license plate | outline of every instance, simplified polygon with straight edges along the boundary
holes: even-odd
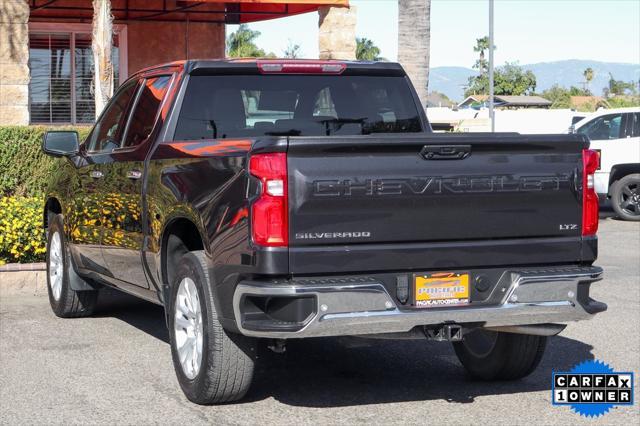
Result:
[[[415,306],[424,308],[457,305],[464,305],[469,303],[469,273],[442,272],[437,273],[423,274],[414,274]]]

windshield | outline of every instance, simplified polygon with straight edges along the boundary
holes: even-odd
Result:
[[[232,75],[228,76],[190,76],[174,137],[175,140],[186,140],[270,136],[307,136],[352,135],[385,133],[422,132],[422,127],[417,108],[407,82],[404,77],[365,76],[286,75]]]

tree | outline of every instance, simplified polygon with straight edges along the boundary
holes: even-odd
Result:
[[[585,79],[586,85],[586,90],[589,90],[589,87],[590,83],[594,77],[594,72],[592,68],[590,67],[589,67],[584,70],[583,75]]]
[[[633,96],[637,94],[636,86],[635,82],[625,82],[620,80],[616,80],[611,73],[609,73],[610,77],[608,85],[603,91],[603,95],[606,97],[619,96],[629,95]]]
[[[398,0],[398,61],[402,64],[414,85],[422,105],[426,107],[428,96],[429,61],[430,39],[430,22],[431,0]]]
[[[94,98],[96,119],[100,115],[109,100],[113,96],[114,88],[113,76],[114,70],[111,58],[112,54],[113,24],[113,17],[111,9],[111,2],[97,0],[93,0],[93,15],[92,49],[94,60]]]
[[[302,55],[301,50],[301,46],[298,44],[293,43],[291,40],[288,40],[288,45],[284,52],[284,57],[294,59],[298,58]]]
[[[376,61],[384,59],[380,55],[380,49],[376,46],[372,40],[365,38],[356,37],[356,59],[366,61]]]
[[[544,98],[552,102],[551,109],[567,109],[571,108],[571,96],[569,92],[566,88],[562,87],[556,84],[550,88],[543,91],[541,95]]]
[[[473,68],[479,70],[480,74],[484,74],[488,73],[488,62],[485,58],[485,51],[489,49],[489,36],[485,36],[476,40],[476,46],[474,47],[474,51],[479,53],[479,58],[474,65]]]
[[[231,33],[227,38],[226,42],[227,46],[227,55],[230,57],[276,57],[273,53],[266,54],[264,50],[256,46],[255,41],[262,33],[250,29],[247,24],[241,24],[236,32]]]
[[[506,63],[505,65],[496,69],[494,75],[494,91],[495,95],[518,95],[531,94],[535,91],[536,85],[536,77],[531,70],[524,71],[520,66],[515,63]],[[488,75],[485,74],[469,77],[469,86],[465,92],[465,96],[477,94],[489,94],[489,86]]]

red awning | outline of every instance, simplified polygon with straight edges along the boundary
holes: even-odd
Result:
[[[228,0],[224,1],[216,0],[186,0],[191,2],[198,1],[203,1],[213,3],[226,3],[228,10],[238,13],[236,23],[244,23],[272,19],[292,15],[316,11],[322,6],[334,6],[349,7],[349,0]]]
[[[330,5],[335,6],[348,7],[349,0],[110,0],[112,5],[112,12],[116,21],[122,22],[131,21],[178,21],[226,23],[233,24],[260,21],[315,11],[322,6]],[[29,0],[31,11],[30,19],[34,21],[55,20],[91,21],[93,13],[91,0]]]

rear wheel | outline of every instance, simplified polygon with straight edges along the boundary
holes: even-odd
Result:
[[[50,304],[53,311],[57,316],[65,318],[88,316],[92,314],[97,302],[98,290],[87,290],[77,291],[72,289],[69,276],[70,274],[71,262],[63,230],[63,218],[61,214],[50,216],[46,258],[48,291]]]
[[[522,378],[533,372],[541,360],[546,346],[546,337],[520,334],[490,331],[479,328],[464,336],[462,341],[453,343],[455,352],[460,361],[472,377],[483,380],[513,380]]]
[[[224,330],[218,319],[203,251],[195,251],[184,254],[179,261],[176,277],[173,283],[169,305],[169,325],[172,355],[174,366],[180,386],[189,400],[199,404],[209,404],[235,401],[242,398],[249,388],[253,376],[255,352],[255,340],[241,335],[231,333]]]
[[[630,174],[615,182],[612,186],[611,196],[612,206],[618,217],[625,220],[636,221],[640,221],[640,174]]]

